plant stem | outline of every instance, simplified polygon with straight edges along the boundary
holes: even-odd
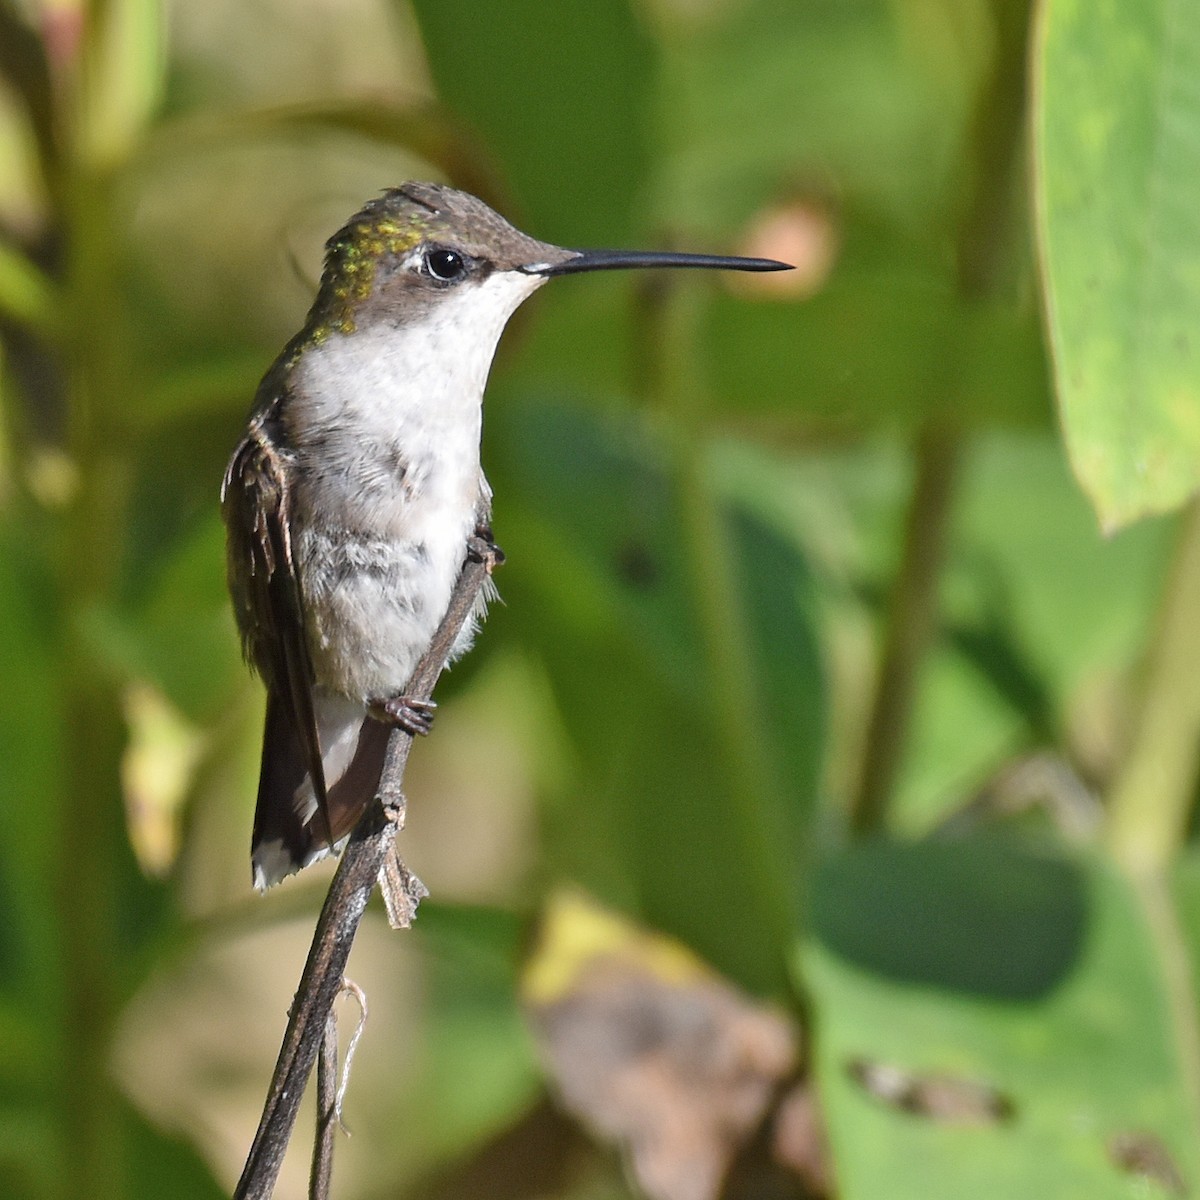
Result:
[[[64,695],[63,739],[66,758],[65,787],[59,803],[59,860],[53,869],[63,968],[61,1107],[65,1196],[119,1197],[124,1189],[118,1100],[108,1070],[109,1045],[117,1004],[116,972],[121,964],[117,937],[115,864],[124,832],[120,795],[115,783],[124,734],[110,690],[76,662]]]
[[[118,915],[121,870],[129,855],[120,782],[120,762],[125,740],[118,684],[98,659],[91,632],[95,616],[113,604],[123,556],[131,457],[113,417],[132,381],[125,364],[123,328],[113,296],[111,195],[106,181],[80,172],[65,193],[67,208],[61,217],[70,247],[63,301],[68,305],[64,348],[69,385],[65,443],[78,481],[62,519],[58,571],[63,629],[59,675],[65,784],[58,801],[58,860],[53,869],[63,952],[62,1107],[66,1195],[118,1197],[126,1191],[120,1101],[107,1065],[118,1005],[123,958]]]
[[[1134,876],[1133,883],[1148,929],[1151,943],[1162,977],[1167,999],[1169,1021],[1194,1137],[1200,1140],[1200,1027],[1196,1021],[1200,1006],[1193,977],[1189,947],[1180,924],[1178,912],[1164,875],[1157,871]]]
[[[914,451],[915,482],[907,514],[901,562],[893,587],[880,672],[869,723],[859,788],[851,803],[849,825],[857,836],[877,832],[884,826],[908,736],[918,683],[919,669],[935,633],[938,581],[942,567],[964,437],[946,422],[931,415],[918,434]],[[1030,5],[992,0],[997,46],[993,69],[976,102],[971,131],[972,181],[955,244],[957,290],[964,306],[986,300],[999,290],[1006,263],[1014,210],[1014,169],[1022,142],[1026,104],[1025,71]],[[962,372],[952,352],[944,366],[938,390],[948,409],[957,404]]]
[[[117,918],[119,865],[128,854],[118,773],[125,737],[116,685],[97,662],[86,630],[93,615],[111,601],[125,506],[123,463],[111,457],[87,434],[75,447],[74,461],[79,474],[78,492],[64,518],[60,584],[64,630],[60,668],[64,785],[58,803],[58,860],[53,869],[63,952],[63,1108],[67,1195],[119,1197],[123,1189],[117,1094],[108,1073],[109,1044],[116,1013],[122,957]],[[90,378],[78,377],[73,388],[72,402],[78,410],[91,407]]]
[[[921,665],[935,632],[939,581],[961,452],[960,435],[930,424],[919,434],[914,453],[916,477],[907,516],[900,566],[893,587],[879,679],[869,721],[859,788],[851,806],[849,824],[857,836],[876,832],[883,828],[909,732]]]
[[[1132,742],[1110,791],[1106,838],[1109,851],[1131,879],[1146,920],[1168,1000],[1173,1042],[1196,1136],[1200,1137],[1200,1001],[1197,997],[1190,948],[1182,932],[1168,884],[1171,865],[1185,839],[1200,766],[1200,625],[1195,618],[1200,606],[1200,501],[1194,499],[1184,511],[1148,654],[1140,707],[1133,725]]]
[[[1200,501],[1192,501],[1183,514],[1173,561],[1162,598],[1156,631],[1149,653],[1140,709],[1135,720],[1131,745],[1110,792],[1107,839],[1112,855],[1136,875],[1166,870],[1183,840],[1195,796],[1200,755],[1200,613]]]

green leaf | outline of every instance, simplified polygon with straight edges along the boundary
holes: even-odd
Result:
[[[950,548],[941,586],[941,635],[925,666],[894,812],[901,828],[924,831],[969,796],[1012,754],[1064,745],[1083,759],[1085,776],[1093,770],[1095,747],[1104,745],[1118,688],[1139,663],[1173,542],[1172,520],[1147,521],[1106,539],[1096,527],[1094,516],[1070,476],[1060,448],[1050,434],[1005,433],[976,437],[965,464]],[[874,578],[886,578],[892,552],[881,545],[868,568]]]
[[[646,133],[653,61],[652,46],[625,0],[508,0],[503,4],[480,5],[470,0],[415,0],[415,8],[437,89],[444,102],[483,134],[489,148],[512,181],[520,202],[516,214],[539,237],[574,244],[620,244],[635,226],[640,186],[651,160]]]
[[[1048,436],[994,434],[978,439],[971,452],[955,525],[953,549],[944,591],[947,620],[956,623],[983,625],[992,613],[996,622],[1010,626],[1016,643],[1064,704],[1089,674],[1132,668],[1141,656],[1175,537],[1174,521],[1147,522],[1111,538],[1100,534],[1083,498],[1072,484],[1058,444]]]
[[[863,203],[897,221],[928,231],[948,226],[952,156],[962,137],[990,35],[978,0],[919,5],[861,0],[798,4],[791,0],[753,0],[673,13],[682,35],[666,39],[661,129],[662,158],[656,195],[656,216],[670,228],[688,227],[717,237],[741,226],[756,208],[801,185]]]
[[[213,720],[245,678],[223,573],[224,530],[215,511],[204,520],[177,535],[145,595],[127,609],[111,608],[92,612],[88,628],[97,650],[118,674],[127,679],[150,679],[185,715],[198,720]]]
[[[133,1200],[169,1195],[176,1200],[218,1200],[227,1193],[218,1185],[210,1167],[205,1163],[196,1149],[181,1138],[156,1128],[131,1106],[124,1111],[127,1152],[129,1197]]]
[[[30,132],[37,148],[39,162],[44,179],[49,179],[54,171],[59,131],[56,127],[55,87],[46,51],[46,42],[31,26],[29,17],[14,0],[0,0],[0,76],[22,103]]]
[[[822,425],[841,430],[911,427],[930,417],[943,417],[949,409],[963,425],[1043,425],[1049,410],[1042,345],[1032,314],[1021,315],[1004,306],[965,306],[931,272],[897,272],[893,266],[838,279],[806,304],[745,301],[722,295],[711,308],[703,342],[709,354],[715,395],[728,415]]]
[[[1121,0],[1046,0],[1036,49],[1034,134],[1036,205],[1046,303],[1058,398],[1073,468],[1107,529],[1179,505],[1200,483],[1200,360],[1195,332],[1200,309],[1200,155],[1194,132],[1200,124],[1200,26],[1193,6],[1173,0],[1126,3]]]
[[[747,725],[741,712],[719,712],[699,647],[702,641],[679,534],[678,499],[661,445],[633,420],[601,420],[584,410],[504,396],[491,407],[487,461],[498,499],[495,528],[510,557],[499,582],[509,603],[502,617],[544,664],[583,773],[548,819],[550,852],[563,874],[685,941],[719,969],[759,992],[779,985],[778,922],[765,905],[763,880],[805,881],[801,865],[813,815],[824,714],[821,670],[806,602],[809,573],[796,544],[734,496],[721,497],[745,625],[758,723]],[[716,719],[742,723],[746,750],[761,767],[764,785],[751,800],[751,819],[761,822],[766,860],[741,837],[737,766],[726,759]]]
[[[245,678],[224,578],[224,530],[214,512],[178,541],[152,593],[136,615],[133,625],[145,669],[171,699],[190,715],[211,719]]]
[[[79,152],[91,165],[110,166],[129,155],[147,127],[162,97],[166,75],[165,9],[159,0],[112,0],[93,9],[85,30],[87,64]]]
[[[1001,845],[973,842],[870,844],[830,862],[820,875],[814,915],[819,940],[803,954],[805,978],[814,995],[819,1038],[817,1073],[844,1200],[983,1196],[1099,1200],[1168,1194],[1116,1168],[1107,1144],[1117,1134],[1150,1134],[1164,1145],[1185,1179],[1195,1182],[1200,1166],[1182,1069],[1173,1044],[1167,996],[1133,892],[1110,868],[1092,860],[1042,856]],[[886,1064],[917,1075],[939,1075],[996,1088],[1013,1109],[1006,1123],[964,1125],[899,1110],[868,1094],[847,1070],[854,1060]]]
[[[431,1007],[424,1045],[427,1054],[425,1075],[420,1084],[418,1110],[413,1115],[418,1143],[439,1162],[454,1158],[509,1122],[533,1101],[540,1084],[532,1043],[517,1003],[517,968],[524,921],[500,909],[432,903],[423,904],[415,933],[429,949]]]
[[[51,329],[57,300],[50,280],[22,253],[5,242],[0,240],[0,313],[40,330]]]
[[[1200,989],[1200,855],[1195,847],[1191,847],[1178,861],[1173,871],[1172,884],[1174,898],[1178,908],[1180,921],[1191,950],[1191,963],[1193,978],[1193,988]]]

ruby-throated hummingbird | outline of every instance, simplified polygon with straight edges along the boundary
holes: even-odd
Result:
[[[553,276],[612,268],[693,267],[769,271],[787,268],[774,260],[657,253],[568,250],[525,236],[472,195],[433,183],[408,183],[370,202],[327,242],[323,278],[306,322],[263,378],[243,437],[227,469],[222,489],[230,588],[246,657],[267,684],[267,711],[252,846],[253,881],[260,891],[329,852],[355,826],[379,783],[389,726],[427,733],[434,706],[402,695],[406,684],[444,616],[471,537],[489,534],[491,492],[480,465],[482,396],[502,328],[520,303]],[[455,645],[453,657],[468,650],[485,606],[484,599]]]

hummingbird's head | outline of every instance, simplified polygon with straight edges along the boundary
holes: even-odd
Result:
[[[439,310],[458,310],[466,304],[497,310],[502,322],[546,278],[524,270],[529,263],[558,264],[570,258],[572,253],[524,235],[476,197],[441,184],[411,182],[387,191],[364,206],[327,242],[323,277],[311,318],[319,341],[333,332],[349,333],[365,325],[413,326],[440,315]]]
[[[437,325],[457,324],[462,328],[494,328],[496,335],[520,302],[552,276],[591,270],[648,267],[696,267],[761,271],[786,269],[788,265],[770,260],[662,253],[570,250],[524,235],[475,196],[440,184],[408,182],[371,201],[328,241],[321,287],[309,318],[313,339],[319,342],[334,333],[349,334],[360,328],[409,328],[431,322]]]

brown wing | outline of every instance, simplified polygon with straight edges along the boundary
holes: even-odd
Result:
[[[290,814],[295,788],[308,772],[326,830],[332,840],[323,767],[312,694],[313,671],[305,639],[304,603],[292,550],[287,459],[265,429],[270,414],[259,413],[252,418],[247,433],[228,466],[222,489],[222,510],[227,529],[228,573],[245,655],[262,676],[268,688],[269,710],[256,817],[256,829],[270,807],[283,805]],[[280,755],[290,756],[299,750],[300,763],[278,762]],[[282,781],[294,779],[290,789]]]

